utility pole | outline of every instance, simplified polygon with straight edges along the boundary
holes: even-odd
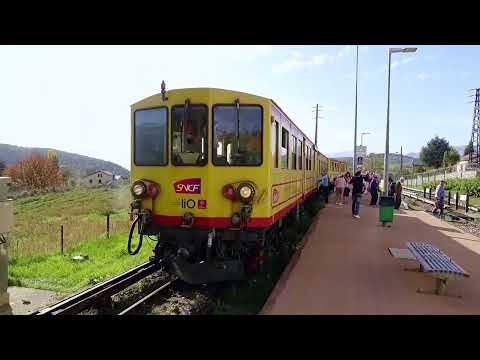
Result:
[[[400,165],[400,175],[403,175],[403,149],[401,145],[401,149],[400,156],[401,154]]]
[[[353,165],[353,173],[357,172],[356,171],[357,165],[357,109],[358,89],[358,46],[357,44],[356,59],[356,76],[355,97],[355,116],[354,137],[354,146]]]
[[[478,165],[480,161],[480,88],[479,88],[469,90],[471,91],[475,91],[475,94],[470,96],[475,97],[474,104],[473,122],[472,127],[471,140],[473,151],[469,155],[469,163],[473,165],[473,163]]]
[[[316,104],[315,110],[314,110],[316,115],[315,116],[315,146],[318,150],[317,142],[318,134],[318,121],[319,117],[321,119],[322,117],[317,116],[319,115],[319,111],[323,111],[322,110],[321,108],[324,106],[318,106],[320,105]]]

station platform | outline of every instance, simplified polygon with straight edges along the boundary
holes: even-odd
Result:
[[[262,315],[340,315],[382,314],[386,315],[401,314],[480,314],[480,282],[478,278],[480,271],[480,238],[465,232],[423,211],[396,209],[394,220],[390,227],[382,227],[378,219],[378,208],[368,206],[370,195],[363,195],[360,211],[360,220],[351,216],[351,201],[343,206],[335,205],[333,195],[325,208],[318,213],[303,240],[301,248],[293,257],[261,311]],[[406,242],[429,242],[439,248],[471,274],[470,278],[449,282],[445,296],[434,295],[435,279],[425,274],[403,270],[407,268],[419,268],[416,260],[394,258],[388,248],[406,248]],[[432,294],[418,293],[417,289],[433,292]]]

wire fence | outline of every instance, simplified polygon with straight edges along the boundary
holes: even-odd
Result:
[[[441,180],[453,179],[472,178],[476,177],[478,173],[478,169],[473,167],[468,167],[459,171],[458,166],[452,166],[444,168],[437,169],[422,173],[410,175],[405,176],[405,182],[407,186],[422,186],[427,183],[440,181]]]
[[[29,224],[28,230],[23,228],[12,231],[9,235],[8,244],[9,257],[13,257],[23,255],[40,255],[50,253],[63,253],[87,240],[100,239],[108,241],[110,237],[120,233],[126,233],[130,225],[130,221],[126,213],[108,215],[93,219],[72,217],[64,219],[54,219],[51,221],[46,220],[42,222]]]

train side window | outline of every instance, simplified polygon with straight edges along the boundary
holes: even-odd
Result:
[[[282,127],[281,149],[281,165],[283,169],[288,169],[288,165],[289,141],[289,131]]]
[[[134,114],[134,163],[138,165],[150,166],[167,165],[167,107],[158,107],[160,108],[142,109],[136,110]]]
[[[274,167],[274,168],[278,168],[278,154],[279,138],[278,131],[279,125],[277,121],[274,121],[273,125],[271,128],[271,145],[272,163]]]
[[[303,167],[303,145],[302,141],[299,141],[299,147],[298,149],[299,157],[298,167],[301,171]]]
[[[297,138],[294,136],[292,136],[292,142],[291,140],[292,146],[292,169],[297,169]]]

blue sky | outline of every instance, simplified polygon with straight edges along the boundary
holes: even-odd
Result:
[[[159,92],[161,81],[165,79],[168,89],[186,87],[218,87],[248,92],[274,99],[310,137],[314,138],[314,120],[313,107],[316,103],[325,106],[319,126],[319,147],[322,152],[329,153],[350,150],[353,146],[355,86],[355,46],[98,46],[92,46],[0,46],[0,104],[2,111],[0,126],[0,142],[23,146],[49,147],[113,161],[129,169],[130,155],[130,105],[143,98]],[[480,86],[480,73],[477,66],[480,55],[480,46],[419,46],[416,54],[394,54],[392,60],[391,99],[391,128],[390,151],[395,153],[403,145],[404,153],[417,152],[433,134],[445,137],[453,145],[466,145],[470,136],[473,108],[468,90]],[[387,72],[388,46],[360,46],[359,59],[358,109],[359,131],[369,130],[372,134],[364,137],[369,152],[382,152],[384,148],[387,95]],[[392,47],[415,46],[406,44]]]

